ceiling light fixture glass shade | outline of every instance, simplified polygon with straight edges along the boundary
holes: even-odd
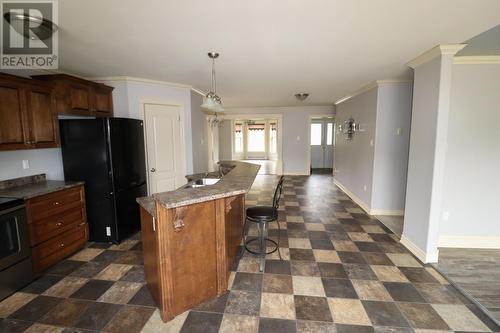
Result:
[[[216,90],[217,86],[216,82],[215,59],[219,57],[219,54],[215,52],[209,52],[208,55],[211,60],[212,58],[212,62],[211,85],[210,90],[203,99],[203,102],[200,108],[204,111],[218,113],[225,111],[222,106],[222,99],[217,95]]]

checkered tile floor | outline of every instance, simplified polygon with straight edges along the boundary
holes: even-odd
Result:
[[[229,292],[177,317],[169,323],[163,323],[145,285],[141,248],[138,235],[117,246],[91,244],[85,249],[54,267],[32,284],[0,303],[0,332],[90,332],[94,331],[117,332],[329,332],[427,333],[450,332],[491,332],[500,330],[430,267],[425,267],[408,252],[391,232],[375,219],[369,217],[334,185],[331,175],[315,175],[308,177],[286,177],[279,215],[282,262],[276,252],[266,258],[265,273],[258,273],[258,258],[246,253],[235,263],[231,275]],[[277,176],[259,176],[247,197],[247,205],[270,204]],[[278,238],[277,223],[272,223],[269,237]],[[256,235],[255,225],[248,229],[249,236]]]

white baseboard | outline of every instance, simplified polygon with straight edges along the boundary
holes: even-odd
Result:
[[[336,179],[334,177],[334,184],[337,186],[348,196],[357,204],[368,214],[371,215],[370,213],[371,209],[370,206],[363,201],[352,192],[349,190]]]
[[[371,209],[370,211],[370,215],[380,215],[397,216],[404,216],[404,210],[385,210],[375,209]]]
[[[311,174],[307,172],[302,172],[298,171],[300,172],[284,172],[283,175],[288,176],[307,176]]]
[[[363,201],[352,192],[349,190],[342,184],[337,180],[334,177],[334,183],[347,195],[367,213],[367,214],[372,215],[383,215],[400,216],[404,215],[404,210],[391,210],[373,209],[366,203]]]
[[[438,242],[438,247],[449,248],[466,248],[489,249],[500,249],[500,237],[496,236],[440,236]]]
[[[403,245],[413,254],[420,260],[425,264],[438,262],[439,251],[438,250],[434,253],[427,253],[415,244],[404,235],[403,234],[400,241],[402,245]]]

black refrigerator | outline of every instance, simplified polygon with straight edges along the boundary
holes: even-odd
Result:
[[[60,119],[61,143],[65,180],[85,181],[85,194],[90,235],[89,240],[93,241],[118,243],[125,238],[140,229],[139,207],[135,198],[147,195],[145,156],[143,122],[135,119],[117,118],[98,118],[94,119]]]

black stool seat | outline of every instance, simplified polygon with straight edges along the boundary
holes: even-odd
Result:
[[[254,206],[246,209],[246,214],[247,218],[255,222],[266,221],[271,221],[277,219],[274,208],[270,206]]]

